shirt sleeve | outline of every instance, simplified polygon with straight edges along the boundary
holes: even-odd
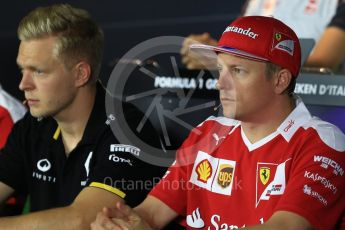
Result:
[[[187,173],[186,172],[186,166],[181,165],[181,161],[180,157],[183,149],[179,149],[176,160],[172,165],[167,171],[165,175],[162,179],[154,188],[149,195],[153,196],[160,200],[180,215],[185,215],[187,202],[187,194],[184,190],[188,185]]]
[[[133,207],[137,205],[145,199],[148,193],[159,181],[167,168],[163,167],[157,166],[141,159],[141,154],[144,154],[143,147],[138,144],[138,142],[131,141],[119,143],[109,127],[108,127],[101,137],[100,137],[97,149],[94,153],[96,157],[94,170],[90,175],[89,186],[104,189],[117,195],[125,200],[127,204]],[[156,147],[160,146],[159,135],[151,125],[149,122],[144,127],[139,138],[149,145]],[[131,106],[131,108],[126,108],[126,112],[131,115],[127,117],[126,121],[130,126],[139,122],[142,118],[140,111],[137,110]],[[164,154],[162,149],[162,154]]]
[[[292,170],[289,175],[288,183],[286,185],[286,189],[283,196],[278,203],[276,210],[282,210],[294,212],[304,217],[313,225],[315,229],[334,229],[334,227],[340,220],[345,207],[345,187],[344,183],[345,179],[344,171],[345,165],[345,152],[342,150],[338,151],[324,144],[315,133],[311,133],[300,148],[301,150],[292,161],[291,166]]]
[[[188,191],[190,190],[197,189],[194,184],[190,183],[189,180],[190,174],[189,169],[194,163],[196,156],[197,152],[192,150],[196,143],[202,139],[197,133],[204,127],[197,127],[191,132],[189,136],[184,142],[181,147],[177,150],[176,159],[173,163],[169,168],[166,173],[162,179],[154,188],[149,195],[153,196],[160,200],[171,208],[177,213],[182,216],[186,216],[186,210],[188,199]]]
[[[111,131],[103,139],[99,146],[102,146],[94,152],[95,162],[94,168],[90,174],[89,186],[104,189],[117,195],[125,200],[127,204],[133,207],[137,205],[144,200],[147,194],[160,179],[166,169],[162,167],[154,166],[143,161],[136,157],[138,148],[139,147],[124,143],[120,144],[112,137]]]
[[[26,147],[25,146],[26,140],[30,135],[27,134],[27,125],[30,119],[27,115],[26,117],[18,122],[14,125],[12,130],[8,137],[6,144],[0,153],[0,181],[6,184],[11,187],[17,191],[27,191],[26,177],[28,176],[25,172],[26,167],[25,160],[25,152]]]
[[[13,126],[13,121],[8,111],[4,108],[0,106],[0,149],[5,145],[7,138]]]
[[[329,25],[330,26],[335,26],[340,28],[344,30],[345,30],[345,1],[343,1],[338,5],[337,10],[335,15],[332,19]]]

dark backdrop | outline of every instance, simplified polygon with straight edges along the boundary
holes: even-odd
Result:
[[[226,25],[241,13],[242,6],[244,1],[236,1],[222,0],[212,1],[200,0],[196,1],[188,0],[160,1],[156,0],[146,1],[126,1],[104,0],[93,1],[89,0],[72,0],[64,2],[88,10],[94,19],[104,29],[106,41],[102,72],[102,80],[106,81],[110,73],[109,63],[113,60],[120,57],[128,51],[133,46],[143,41],[157,36],[170,35],[186,36],[191,33],[199,33],[207,31],[216,38],[222,31]],[[19,43],[16,34],[16,29],[19,22],[22,17],[35,7],[47,5],[61,1],[33,0],[12,0],[5,3],[0,16],[0,64],[1,70],[0,81],[4,88],[12,94],[20,99],[24,96],[18,91],[18,84],[21,77],[15,62]]]

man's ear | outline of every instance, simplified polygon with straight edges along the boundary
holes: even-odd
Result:
[[[75,86],[80,87],[84,86],[90,80],[91,76],[91,69],[90,64],[84,61],[80,61],[82,62],[77,63],[75,67]]]
[[[283,94],[284,92],[288,87],[291,81],[293,76],[292,75],[290,71],[286,69],[281,69],[275,74],[277,74],[275,84],[275,93],[279,94]]]

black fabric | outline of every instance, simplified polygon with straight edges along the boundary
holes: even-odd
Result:
[[[16,123],[6,145],[0,154],[0,181],[21,192],[30,195],[31,201],[31,211],[41,210],[69,205],[83,188],[93,182],[105,183],[113,186],[126,193],[125,201],[131,206],[139,204],[146,196],[153,185],[148,186],[149,182],[157,183],[158,177],[162,176],[166,168],[158,167],[145,163],[129,152],[111,152],[111,146],[120,144],[112,132],[108,123],[104,105],[105,95],[104,89],[98,84],[96,98],[94,106],[81,141],[73,151],[66,157],[61,137],[54,141],[53,136],[57,128],[57,124],[53,118],[44,118],[40,120],[27,113],[23,119]],[[158,147],[160,142],[156,133],[150,124],[146,124],[140,138]],[[133,105],[127,104],[124,107],[130,115],[126,119],[129,124],[137,124],[142,115]],[[147,180],[146,186],[140,185]],[[87,159],[91,156],[90,161]],[[121,158],[121,161],[116,161]]]
[[[345,29],[345,1],[343,1],[338,5],[337,10],[335,15],[332,19],[329,25],[330,26],[335,26],[343,29],[344,31]]]

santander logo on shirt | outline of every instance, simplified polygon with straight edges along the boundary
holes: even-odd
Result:
[[[247,225],[240,226],[233,224],[224,223],[224,221],[221,216],[217,214],[213,214],[210,219],[210,224],[206,229],[205,227],[207,224],[203,217],[199,207],[198,207],[194,210],[193,210],[191,214],[187,215],[186,220],[187,225],[192,228],[199,229],[204,228],[202,229],[212,230],[210,229],[219,230],[223,229],[225,230],[236,229],[245,227]],[[260,217],[259,223],[262,224],[264,223],[264,219]]]

